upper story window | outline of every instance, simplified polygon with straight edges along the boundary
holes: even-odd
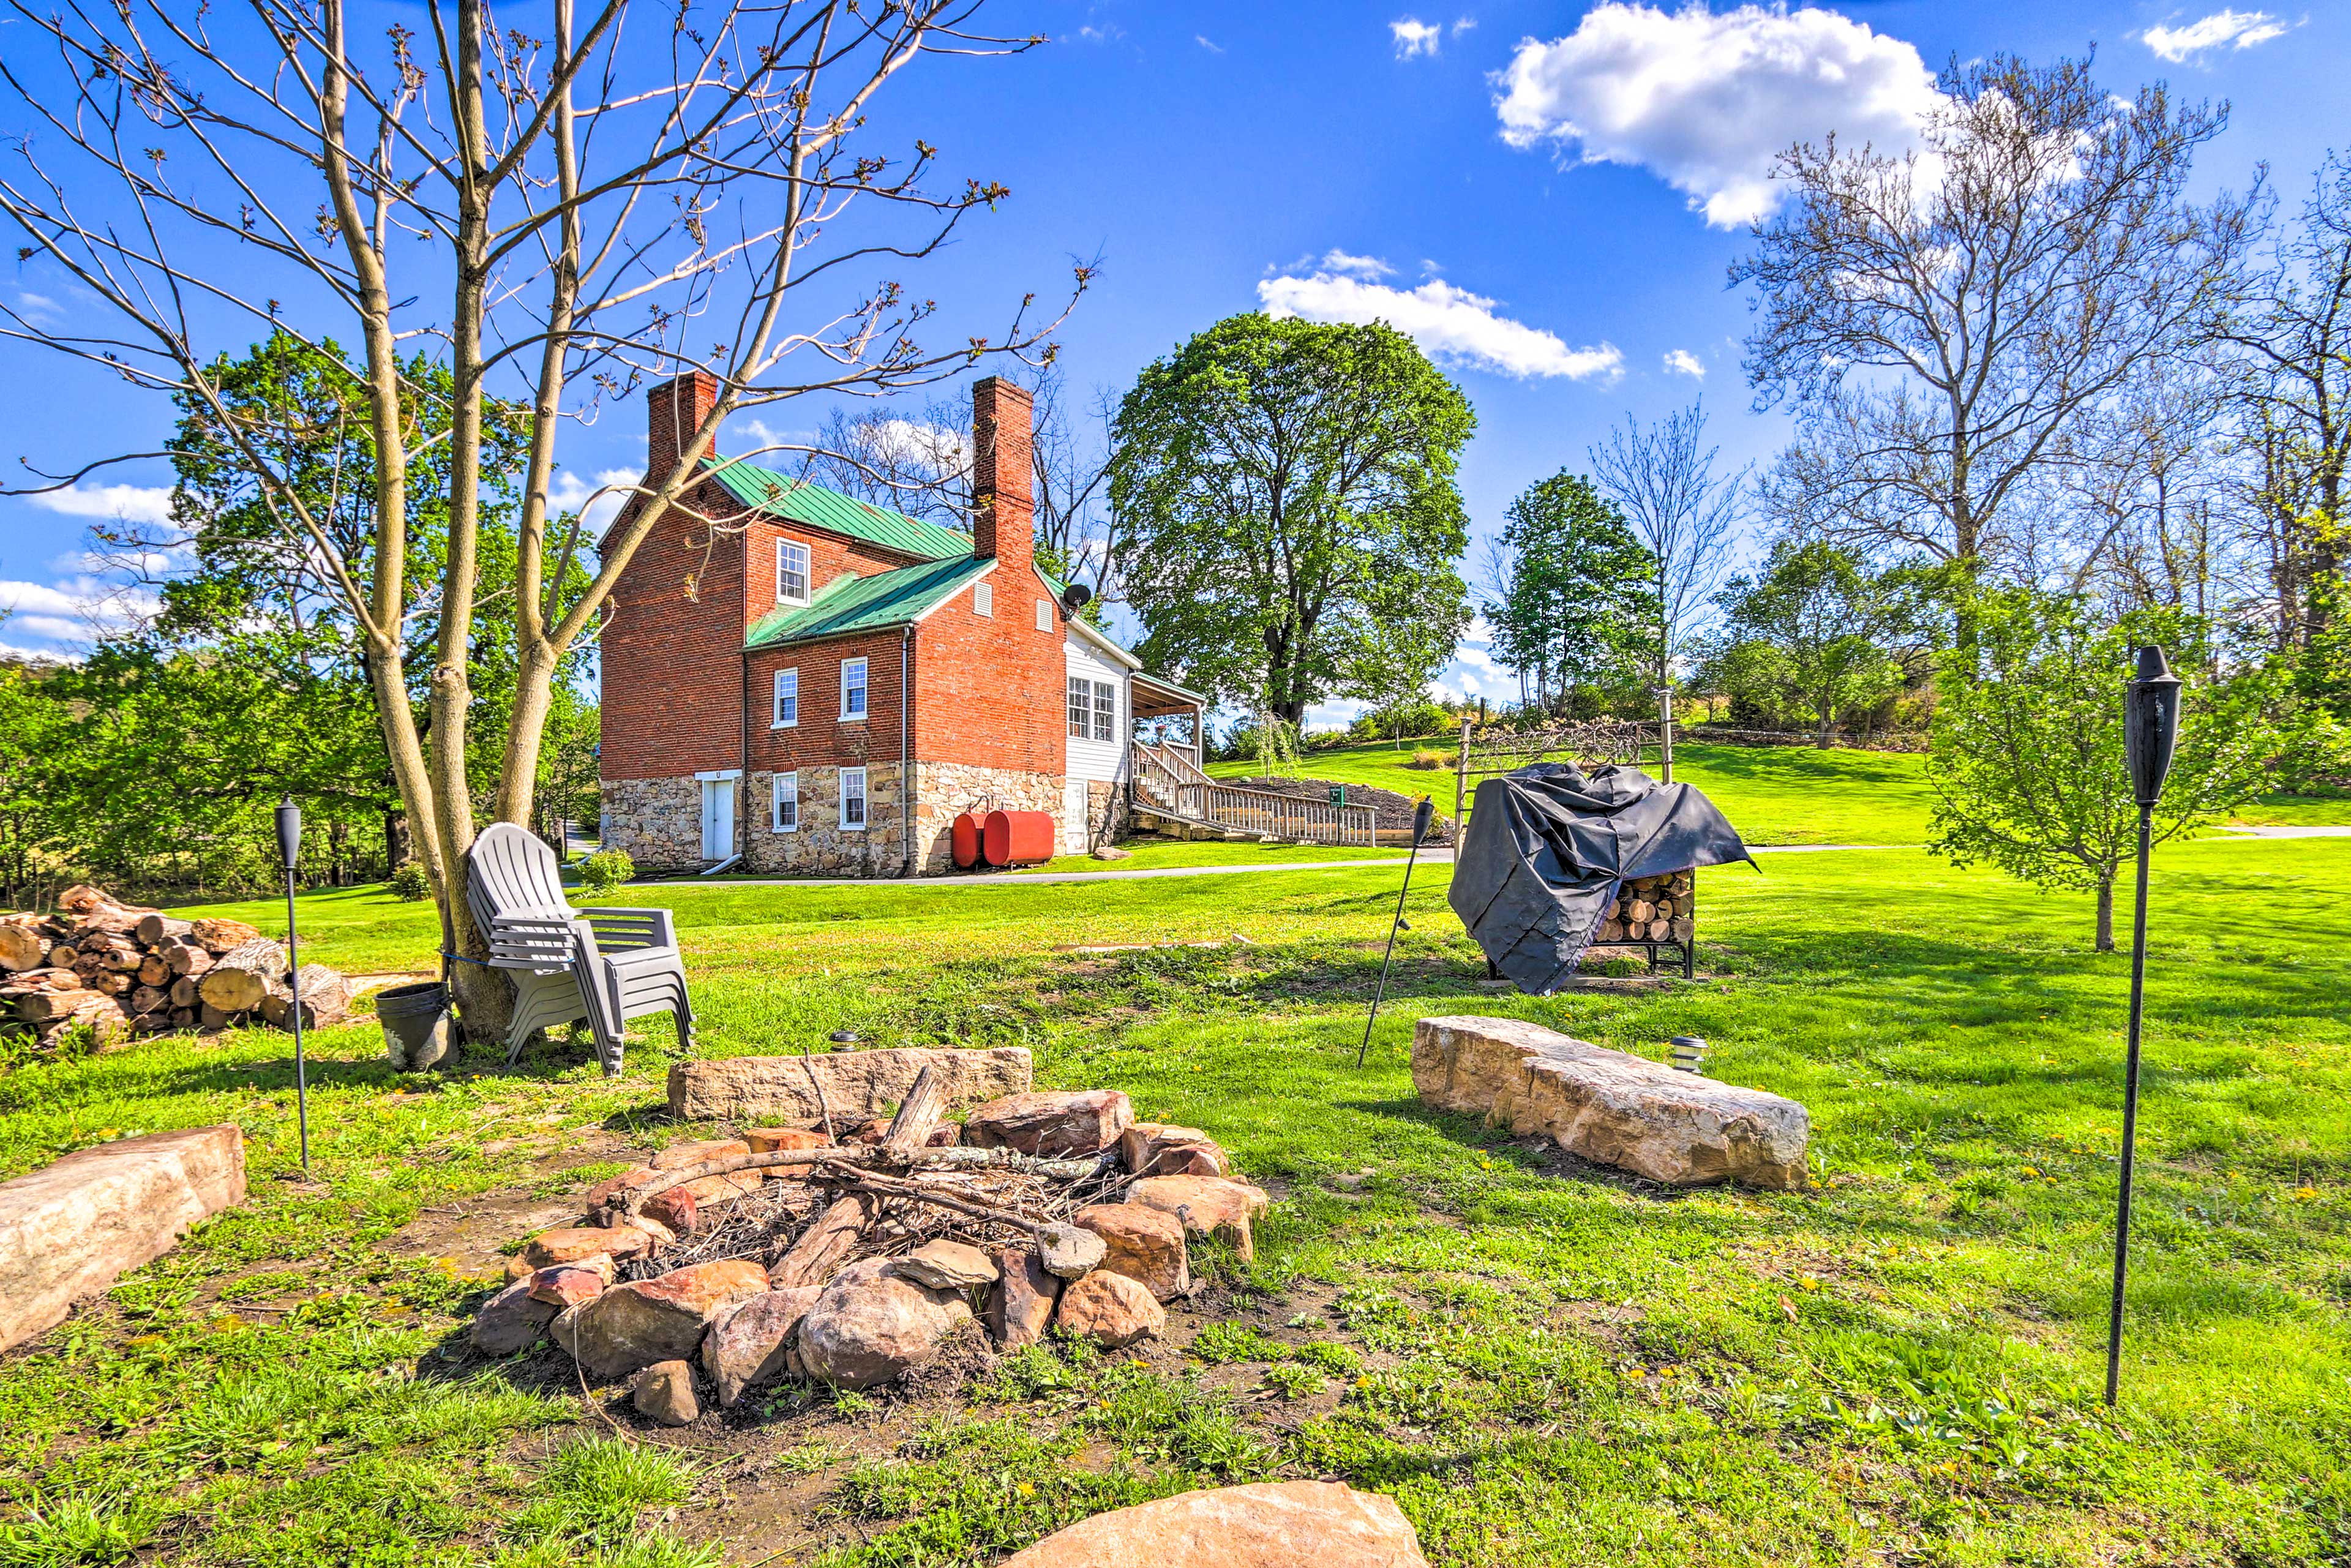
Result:
[[[862,719],[866,716],[868,704],[868,660],[862,657],[843,660],[841,666],[841,716],[844,719]]]
[[[799,672],[796,668],[778,670],[774,675],[772,727],[793,727],[798,724]]]
[[[810,601],[811,559],[809,546],[788,539],[777,541],[775,597],[778,603],[804,605]]]
[[[1040,598],[1036,602],[1036,629],[1041,632],[1050,632],[1053,628],[1053,613],[1051,601]]]
[[[992,618],[992,586],[985,581],[975,585],[973,591],[973,611],[977,615]]]

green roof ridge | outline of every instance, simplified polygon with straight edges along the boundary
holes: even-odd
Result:
[[[827,584],[807,605],[780,605],[753,622],[745,634],[745,647],[752,649],[858,633],[907,624],[993,568],[994,560],[967,556],[957,560],[938,560],[861,577],[847,573]]]
[[[905,554],[939,561],[971,556],[974,542],[967,533],[942,527],[741,459],[708,459],[711,476],[741,504],[810,526],[855,538]]]

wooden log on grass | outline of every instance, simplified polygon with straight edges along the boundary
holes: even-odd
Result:
[[[44,967],[50,944],[40,929],[35,917],[16,915],[0,922],[0,970],[14,972]]]
[[[285,950],[274,941],[257,936],[221,954],[197,984],[202,1002],[225,1013],[240,1013],[258,1007],[287,968]]]
[[[868,1195],[852,1193],[835,1200],[800,1235],[769,1272],[769,1290],[776,1291],[823,1284],[838,1270],[878,1214],[878,1204]]]
[[[214,956],[191,936],[165,946],[161,951],[174,974],[183,977],[201,976],[215,963]]]
[[[205,917],[192,922],[189,935],[209,954],[217,957],[225,956],[261,938],[262,935],[258,929],[245,923],[223,917]]]
[[[192,921],[168,916],[158,910],[141,916],[135,925],[133,935],[141,944],[152,947],[161,944],[166,936],[181,936],[189,933],[193,925]]]
[[[264,1020],[277,1028],[292,1029],[298,990],[302,1024],[305,1030],[329,1027],[343,1022],[350,1016],[350,988],[348,979],[335,969],[321,964],[302,965],[296,984],[290,988],[283,978],[274,980],[259,1005]]]

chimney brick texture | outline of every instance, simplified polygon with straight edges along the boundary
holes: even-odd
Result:
[[[716,382],[711,371],[696,370],[649,388],[646,396],[649,448],[646,483],[656,486],[665,481],[675,467],[679,455],[716,401]],[[715,439],[707,456],[716,457]]]
[[[977,557],[997,559],[1004,565],[998,580],[1010,584],[1027,580],[1033,556],[1032,400],[1029,392],[1002,377],[989,377],[974,385],[974,545]]]

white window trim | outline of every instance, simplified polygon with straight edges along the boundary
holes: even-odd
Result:
[[[973,598],[972,606],[974,613],[978,616],[992,619],[992,585],[984,580],[973,585],[972,592]]]
[[[796,770],[771,775],[770,831],[774,833],[796,833],[799,826],[798,774]],[[793,821],[788,825],[780,822],[781,810],[788,794],[793,808]]]
[[[1111,743],[1116,738],[1120,704],[1117,685],[1110,682],[1092,680],[1092,739],[1097,743]],[[1105,727],[1102,697],[1106,692],[1111,698],[1107,716],[1107,734],[1103,733]]]
[[[813,593],[813,565],[812,549],[804,542],[788,538],[778,538],[776,548],[775,569],[775,596],[777,603],[802,607],[810,603]],[[799,550],[804,559],[800,574],[807,590],[799,597],[789,596],[784,592],[785,554],[787,548]]]
[[[866,657],[844,659],[841,663],[840,693],[841,718],[842,722],[863,722],[870,711],[870,663]],[[851,711],[849,702],[851,690],[850,671],[852,665],[857,666],[861,678],[855,688],[863,695],[865,706],[855,712]]]
[[[1092,682],[1089,676],[1072,674],[1068,676],[1065,687],[1065,727],[1071,739],[1085,740],[1091,737]],[[1080,694],[1076,688],[1082,688],[1085,706],[1083,712],[1075,711],[1074,705]]]
[[[1041,632],[1050,632],[1053,629],[1053,613],[1051,601],[1040,598],[1036,602],[1036,629]]]
[[[799,695],[799,671],[797,666],[776,671],[771,682],[771,728],[797,727],[799,722],[798,717]],[[788,718],[780,716],[784,683],[787,676],[790,677],[793,707],[792,716]]]
[[[841,768],[838,808],[841,829],[845,831],[864,831],[870,823],[871,805],[867,787],[867,769],[861,768]],[[846,784],[852,774],[857,781],[856,797],[862,804],[863,820],[854,822],[849,821],[848,804],[852,795]]]

